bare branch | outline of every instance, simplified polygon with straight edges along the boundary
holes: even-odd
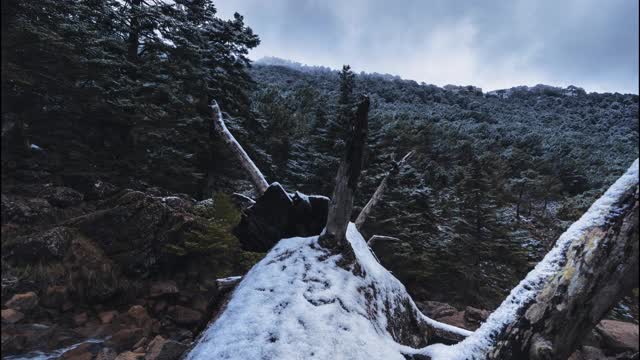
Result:
[[[363,208],[356,219],[355,224],[360,231],[365,222],[373,209],[382,198],[387,186],[388,181],[390,177],[396,175],[401,167],[414,153],[414,151],[410,151],[398,162],[393,162],[391,168],[382,180],[374,193],[367,203]]]
[[[213,100],[210,106],[212,110],[213,122],[213,128],[221,137],[225,142],[240,164],[245,170],[256,188],[258,195],[264,193],[269,185],[264,176],[259,169],[244,150],[227,128],[225,124],[218,104]]]

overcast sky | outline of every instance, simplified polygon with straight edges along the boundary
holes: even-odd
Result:
[[[577,85],[588,91],[638,93],[638,0],[417,0],[413,1],[349,0],[223,0],[216,3],[221,17],[229,19],[236,11],[245,17],[245,22],[261,37],[261,44],[249,54],[255,60],[265,56],[275,56],[311,65],[321,65],[336,68],[348,63],[357,71],[386,73],[441,86],[448,84],[480,86],[486,91],[520,85],[534,85],[540,83],[560,86]]]

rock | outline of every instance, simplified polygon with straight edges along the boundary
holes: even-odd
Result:
[[[81,193],[70,188],[64,187],[51,187],[44,190],[40,195],[40,196],[49,201],[52,205],[64,208],[71,206],[76,205],[83,201],[84,197]]]
[[[486,310],[478,309],[470,306],[466,306],[464,314],[464,319],[467,324],[471,326],[478,327],[487,319],[490,313]]]
[[[158,335],[150,342],[147,348],[147,353],[144,360],[174,360],[179,359],[182,354],[187,350],[187,346],[179,342],[171,340],[168,340]]]
[[[113,334],[105,343],[107,346],[112,347],[117,351],[123,351],[128,349],[132,349],[135,344],[143,337],[143,330],[140,328],[134,328],[130,329],[123,329]]]
[[[174,210],[162,202],[161,198],[150,196],[138,191],[127,190],[121,196],[104,202],[100,210],[74,219],[71,223],[79,228],[81,232],[96,242],[105,253],[129,275],[137,276],[148,273],[162,260],[171,256],[166,250],[166,245],[183,241],[185,236],[193,231],[205,231],[206,227],[203,221],[199,221],[192,215]]]
[[[115,360],[134,360],[143,359],[145,355],[144,353],[138,353],[130,351],[129,351],[118,354]]]
[[[5,246],[3,249],[10,257],[24,261],[43,261],[47,262],[53,260],[59,260],[64,257],[68,249],[74,234],[72,230],[65,227],[55,227],[46,231],[18,237]]]
[[[76,326],[81,326],[88,322],[88,316],[86,312],[82,312],[84,313],[81,313],[74,315],[73,320]]]
[[[130,317],[137,321],[142,321],[146,320],[150,317],[149,316],[146,310],[143,306],[139,305],[132,305],[127,312],[127,313]]]
[[[98,316],[102,324],[110,324],[113,320],[118,314],[118,312],[114,310],[110,311],[107,311],[99,313]]]
[[[51,205],[47,200],[39,198],[33,198],[26,200],[2,195],[2,223],[13,222],[21,224],[33,224],[53,219],[53,209]]]
[[[589,346],[584,346],[577,350],[570,356],[568,360],[608,360],[607,356],[603,353],[601,349]]]
[[[615,320],[602,320],[596,327],[597,332],[602,336],[603,349],[616,353],[629,351],[636,352],[640,351],[638,343],[639,339],[639,325]]]
[[[116,358],[117,354],[113,349],[109,348],[103,348],[103,349],[99,351],[96,355],[96,356],[95,360],[113,360]]]
[[[242,215],[240,223],[233,230],[234,235],[239,239],[243,249],[248,251],[261,252],[266,252],[282,238],[288,223],[289,212],[293,205],[292,199],[277,182],[270,185],[264,193],[257,199],[255,204],[245,210]]]
[[[441,322],[461,328],[470,330],[470,329],[467,323],[465,322],[464,317],[464,312],[460,311],[458,311],[451,315],[440,317],[437,320]]]
[[[202,314],[198,311],[179,305],[177,305],[172,308],[171,315],[173,321],[180,325],[190,326],[198,324],[202,319]]]
[[[201,313],[205,313],[207,310],[209,303],[205,297],[201,295],[195,295],[192,300],[190,306],[194,309],[201,312]]]
[[[134,352],[144,352],[144,349],[148,343],[148,339],[147,337],[143,337],[132,347],[135,349],[142,348],[142,351],[135,351],[134,349]]]
[[[166,197],[160,197],[161,201],[166,204],[170,207],[176,210],[180,211],[185,212],[192,208],[194,204],[194,202],[184,198],[176,196],[168,196]]]
[[[163,296],[172,295],[178,295],[179,291],[178,287],[175,281],[170,280],[166,281],[157,282],[151,285],[150,292],[150,297],[155,298]]]
[[[328,211],[329,199],[321,196],[307,196],[298,192],[292,197],[277,183],[273,183],[267,189],[256,201],[253,205],[243,211],[241,221],[233,230],[234,235],[239,239],[244,250],[258,252],[266,252],[281,239],[294,236],[304,236],[319,235],[326,222]]]
[[[3,356],[10,354],[21,353],[29,351],[42,351],[46,352],[76,344],[81,340],[79,334],[74,331],[56,326],[48,326],[40,324],[3,324],[2,329],[2,352]]]
[[[120,279],[119,274],[113,265],[112,261],[104,254],[103,250],[87,239],[82,236],[73,239],[68,252],[64,260],[65,267],[70,275],[71,290],[79,297],[84,298],[89,304],[100,303],[107,300],[113,296],[118,289]]]
[[[4,304],[8,308],[18,310],[23,312],[31,310],[38,305],[39,299],[35,292],[26,292],[28,293],[16,294],[9,300]]]
[[[153,308],[153,309],[156,314],[161,312],[166,309],[167,305],[167,302],[163,300],[159,300],[161,301],[156,302]]]
[[[435,301],[424,301],[422,302],[418,302],[417,304],[422,312],[429,317],[435,320],[439,319],[446,316],[450,316],[455,314],[459,311],[449,304]]]
[[[66,304],[69,300],[67,287],[63,286],[49,286],[46,291],[46,295],[41,302],[43,307],[62,310]]]
[[[607,358],[601,349],[595,347],[587,346],[582,346],[581,351],[582,355],[585,360],[606,360]]]
[[[117,187],[110,183],[98,180],[96,180],[89,186],[84,189],[85,197],[88,200],[95,200],[104,199],[118,192],[119,190]]]
[[[2,323],[4,323],[13,324],[18,322],[24,318],[24,314],[14,309],[5,309],[1,310],[1,315]]]

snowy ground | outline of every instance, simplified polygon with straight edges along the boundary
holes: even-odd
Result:
[[[393,298],[408,298],[405,287],[375,260],[366,243],[353,224],[350,223],[347,236],[366,275],[360,277],[336,265],[339,255],[327,256],[326,251],[317,245],[317,237],[284,239],[277,244],[268,255],[249,272],[236,290],[226,310],[214,324],[208,328],[186,359],[330,359],[403,359],[401,349],[387,329],[386,303],[393,303]],[[376,290],[374,295],[371,291],[374,282]]]

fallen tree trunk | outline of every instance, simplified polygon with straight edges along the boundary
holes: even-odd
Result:
[[[349,222],[353,206],[354,197],[363,161],[368,129],[368,114],[370,103],[368,96],[364,96],[357,108],[356,112],[352,118],[351,129],[347,143],[345,153],[340,164],[336,178],[336,182],[329,206],[328,216],[325,231],[320,238],[320,244],[326,247],[332,247],[345,248],[349,247],[345,239],[347,227]]]
[[[383,195],[386,189],[389,178],[396,175],[399,171],[400,167],[415,153],[411,151],[404,156],[399,162],[394,161],[391,168],[384,177],[377,188],[372,196],[363,208],[356,219],[355,224],[360,231],[365,222],[368,218],[372,210],[382,198]]]
[[[559,238],[555,246],[545,257],[510,294],[479,329],[462,342],[446,349],[446,359],[566,359],[573,351],[579,342],[620,299],[623,294],[638,283],[638,160],[623,174],[591,208]],[[416,352],[436,359],[443,358],[441,350],[428,347]]]
[[[216,101],[212,101],[210,107],[212,111],[213,123],[213,128],[220,136],[228,147],[231,152],[236,158],[241,166],[242,166],[249,176],[259,195],[263,194],[269,186],[264,176],[259,169],[244,150],[227,128],[225,124],[219,107]]]
[[[617,196],[609,211],[602,213],[604,224],[591,227],[583,232],[573,241],[566,254],[566,261],[561,270],[551,277],[535,299],[526,308],[521,316],[498,335],[499,341],[488,359],[504,359],[527,358],[534,360],[545,359],[563,359],[568,358],[580,342],[614,305],[627,293],[638,284],[638,255],[639,251],[638,230],[638,188],[636,179],[636,185],[627,188]]]

